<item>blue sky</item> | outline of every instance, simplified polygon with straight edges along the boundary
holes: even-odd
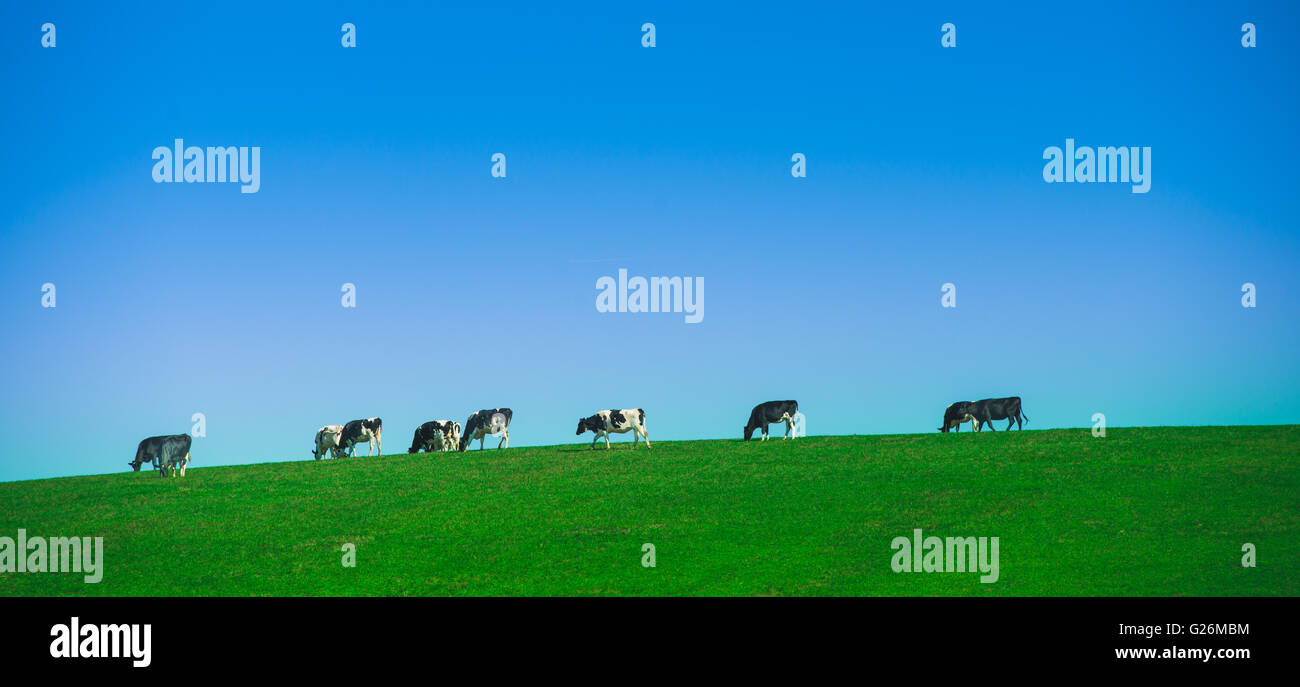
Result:
[[[1074,5],[941,3],[926,7],[769,3],[457,3],[249,3],[210,8],[9,3],[0,8],[2,127],[9,163],[0,168],[0,290],[6,434],[0,480],[119,471],[144,436],[188,432],[192,413],[205,413],[208,435],[194,441],[194,467],[308,457],[315,428],[371,415],[384,418],[386,452],[404,451],[417,424],[504,405],[514,409],[513,445],[572,442],[577,419],[605,407],[645,407],[651,439],[737,438],[751,406],[766,399],[798,398],[813,434],[930,432],[949,401],[1019,394],[1035,428],[1084,427],[1101,411],[1110,426],[1300,422],[1297,187],[1297,11],[1293,3],[1088,3]],[[154,184],[152,150],[179,137],[194,146],[261,146],[261,191],[246,195],[230,184]],[[631,274],[704,277],[705,321],[688,326],[680,314],[596,313],[596,280],[623,267]],[[1151,146],[1154,181],[1145,195],[1120,184],[1045,184],[1042,151],[1069,138],[1084,146]],[[958,307],[940,308],[941,284],[957,284]],[[1256,23],[1259,47],[1241,48],[1241,24]],[[1242,283],[1257,284],[1258,308],[1241,308]],[[957,48],[940,48],[942,23],[957,25]],[[41,48],[41,24],[56,23],[57,48]],[[357,48],[340,47],[342,23],[357,25]],[[357,308],[340,307],[342,283],[357,285]],[[492,179],[490,157],[506,154],[508,178]],[[57,307],[41,308],[41,284],[56,284]],[[790,176],[794,152],[807,155],[807,178]],[[656,48],[641,47],[642,23],[656,23]]]

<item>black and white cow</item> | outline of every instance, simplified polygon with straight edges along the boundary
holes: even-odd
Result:
[[[501,439],[498,448],[508,448],[509,435],[508,430],[512,417],[512,410],[508,408],[499,408],[495,409],[483,409],[472,414],[467,420],[464,426],[464,431],[459,440],[459,450],[463,452],[474,438],[480,440],[480,450],[483,449],[484,437],[489,434],[494,435],[501,434]]]
[[[341,456],[340,442],[344,427],[336,424],[320,427],[315,436],[313,455],[317,461],[330,456],[336,459]]]
[[[634,431],[633,446],[635,450],[638,436],[644,439],[648,450],[651,446],[645,426],[645,413],[643,409],[624,409],[622,410],[601,410],[589,417],[579,420],[576,435],[580,435],[585,431],[591,430],[594,434],[591,447],[594,451],[597,440],[604,437],[608,450],[610,446],[608,435],[612,433],[625,433],[629,431]]]
[[[432,421],[424,423],[416,429],[411,447],[407,452],[413,454],[423,451],[448,451],[458,449],[461,427],[460,423],[448,420]]]
[[[798,402],[793,400],[785,401],[770,401],[762,403],[754,407],[747,423],[744,428],[744,440],[749,442],[755,429],[761,429],[762,440],[768,440],[768,424],[782,422],[786,423],[786,431],[785,438],[789,439],[794,428],[796,415],[798,414]]]
[[[946,433],[950,430],[955,431],[960,431],[960,425],[965,422],[971,422],[974,430],[978,431],[981,423],[971,414],[970,410],[971,402],[962,401],[951,404],[945,411],[942,425],[939,430]]]
[[[166,477],[170,471],[175,477],[175,469],[179,468],[180,475],[184,476],[189,461],[192,438],[187,434],[180,435],[158,436],[147,438],[139,443],[135,459],[129,463],[137,473],[144,462],[152,462],[159,471],[161,477]]]
[[[1022,405],[1020,396],[992,399],[985,399],[972,403],[969,408],[969,412],[975,419],[977,423],[977,431],[982,431],[983,425],[988,425],[991,431],[996,431],[996,428],[990,423],[994,420],[1008,419],[1008,432],[1014,424],[1017,429],[1022,429],[1022,420],[1026,422],[1030,420],[1022,411]]]
[[[355,456],[355,445],[359,443],[368,443],[368,455],[375,454],[382,455],[381,436],[382,422],[379,417],[349,421],[343,428],[339,442],[339,447],[344,455]]]

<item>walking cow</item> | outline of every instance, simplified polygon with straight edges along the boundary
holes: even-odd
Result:
[[[480,440],[480,450],[483,449],[484,437],[489,434],[502,436],[498,448],[508,448],[509,434],[508,430],[512,417],[512,410],[508,408],[498,408],[496,409],[483,409],[472,414],[467,420],[464,426],[464,432],[461,436],[458,445],[460,451],[464,452],[472,440],[476,439]]]
[[[644,439],[648,449],[652,448],[645,427],[645,413],[643,409],[624,409],[622,410],[602,410],[587,418],[579,420],[576,434],[581,435],[584,431],[591,430],[594,434],[591,447],[594,451],[597,440],[604,438],[609,450],[610,444],[608,437],[609,433],[625,433],[629,431],[634,431],[633,446],[635,450],[638,436]]]
[[[1014,424],[1017,429],[1022,429],[1022,420],[1026,422],[1030,419],[1022,411],[1022,405],[1020,396],[994,399],[984,399],[970,404],[968,411],[975,419],[977,431],[982,431],[983,425],[988,425],[991,431],[997,431],[990,421],[1008,419],[1008,432]]]
[[[339,442],[339,446],[344,455],[354,456],[356,443],[368,443],[368,456],[374,454],[382,455],[381,434],[382,422],[379,417],[349,421],[343,428]]]

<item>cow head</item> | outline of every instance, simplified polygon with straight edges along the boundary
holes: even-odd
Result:
[[[955,402],[946,408],[942,422],[939,431],[946,433],[961,423],[968,414],[969,402]]]
[[[753,433],[758,426],[751,424],[747,424],[743,430],[743,435],[744,441],[750,441]]]
[[[598,432],[606,428],[603,418],[598,414],[586,418],[580,419],[576,434],[580,435],[585,431]]]
[[[131,461],[127,464],[132,467],[134,472],[139,472],[142,464],[145,460],[145,447],[148,440],[140,442],[138,446],[136,455],[133,461]]]

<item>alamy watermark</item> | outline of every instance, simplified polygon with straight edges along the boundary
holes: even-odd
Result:
[[[1131,183],[1131,193],[1139,194],[1148,193],[1151,185],[1152,159],[1150,147],[1117,147],[1111,146],[1094,148],[1089,146],[1076,146],[1074,138],[1066,138],[1064,151],[1058,146],[1048,146],[1043,153],[1043,159],[1047,160],[1042,175],[1046,183]]]
[[[159,146],[153,150],[152,159],[156,161],[153,167],[152,176],[155,183],[217,183],[232,182],[241,183],[240,193],[257,193],[260,188],[260,146],[220,146],[203,148],[198,146],[185,147],[183,138],[176,138],[173,147]]]
[[[602,276],[596,280],[597,293],[595,304],[597,312],[642,313],[685,313],[684,322],[692,324],[701,322],[704,316],[704,288],[703,277],[628,277],[627,269],[619,269],[617,280],[610,276]]]
[[[900,536],[892,539],[891,548],[896,551],[891,560],[891,567],[895,573],[912,572],[981,573],[980,582],[987,584],[995,583],[999,578],[999,537],[951,537],[943,538],[936,536],[923,537],[922,529],[918,528],[913,531],[912,537]]]
[[[103,537],[54,537],[28,536],[25,529],[18,529],[16,539],[0,535],[0,573],[81,573],[86,584],[97,584],[103,579]]]
[[[1106,418],[1104,414],[1100,412],[1097,412],[1092,415],[1093,426],[1092,424],[1091,435],[1095,438],[1106,438]]]
[[[59,623],[52,626],[50,632],[52,638],[49,651],[52,658],[131,658],[133,667],[148,667],[151,663],[151,624],[81,624],[79,617],[73,616],[68,624]]]

